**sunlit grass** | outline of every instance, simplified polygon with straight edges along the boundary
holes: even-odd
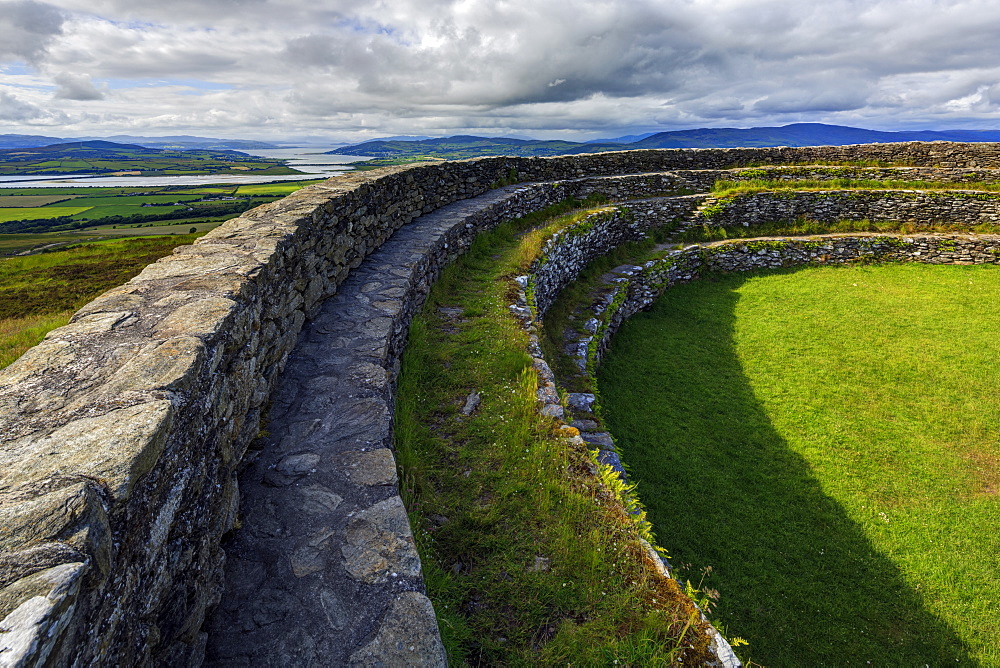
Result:
[[[0,208],[0,222],[5,222],[17,220],[58,218],[64,216],[71,216],[88,211],[94,207],[88,206],[48,206],[44,207],[20,207]]]
[[[750,276],[718,276],[671,288],[650,312],[633,317],[618,334],[599,376],[605,417],[624,452],[660,540],[691,574],[713,566],[705,584],[722,592],[716,613],[728,630],[750,640],[750,657],[766,665],[1000,665],[1000,438],[1000,368],[1000,269],[988,266],[885,265],[811,268]]]
[[[682,243],[712,242],[733,239],[778,236],[804,236],[858,232],[911,234],[922,233],[1000,234],[1000,225],[992,223],[983,223],[972,226],[967,225],[943,223],[927,224],[902,223],[898,221],[874,221],[865,219],[824,222],[803,218],[792,221],[777,221],[755,224],[751,226],[737,225],[720,226],[707,224],[692,226],[677,235],[676,240]]]

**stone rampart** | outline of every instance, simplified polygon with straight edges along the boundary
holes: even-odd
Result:
[[[509,158],[510,165],[522,179],[539,181],[601,175],[700,169],[725,169],[774,165],[800,165],[840,163],[858,163],[862,166],[901,166],[985,169],[1000,167],[1000,143],[908,142],[906,143],[811,147],[784,147],[707,149],[653,149],[543,158]]]
[[[628,242],[639,241],[647,237],[653,228],[675,225],[682,219],[689,217],[704,198],[703,194],[677,197],[629,201],[625,204],[609,207],[606,211],[595,213],[555,234],[546,240],[530,271],[531,281],[528,292],[532,295],[533,303],[540,316],[544,314],[560,291],[577,277],[588,264],[608,251]]]
[[[0,375],[0,665],[189,663],[197,660],[205,610],[218,600],[222,535],[234,525],[237,502],[235,475],[247,446],[258,433],[271,390],[303,323],[368,254],[414,217],[511,181],[550,181],[684,169],[717,169],[743,165],[867,160],[915,165],[980,168],[1000,166],[1000,146],[993,144],[912,143],[845,147],[636,151],[555,158],[490,158],[347,175],[300,191],[282,201],[253,210],[145,269],[138,277],[96,299]],[[533,207],[552,199],[539,195]]]
[[[397,229],[425,211],[484,192],[508,170],[501,159],[405,169],[347,177],[306,189],[276,204],[256,209],[150,266],[130,282],[101,296],[0,374],[0,527],[0,662],[12,664],[190,662],[204,644],[201,629],[206,609],[219,600],[222,535],[234,525],[238,494],[234,478],[248,444],[257,435],[270,392],[304,321],[362,260]],[[517,215],[544,205],[560,195],[556,188],[533,187],[530,206],[498,210],[499,217]]]

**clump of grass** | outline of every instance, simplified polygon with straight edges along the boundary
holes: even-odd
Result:
[[[72,313],[105,291],[128,281],[150,263],[170,253],[174,247],[192,242],[199,233],[166,237],[150,237],[88,244],[55,252],[0,259],[0,368],[9,364],[28,348],[38,343],[48,331],[66,323]]]
[[[720,591],[714,617],[749,640],[755,660],[773,665],[1000,665],[997,556],[1000,546],[996,526],[1000,511],[1000,400],[996,393],[1000,327],[993,317],[1000,288],[1000,267],[903,264],[806,268],[747,275],[718,275],[669,289],[650,311],[633,316],[619,331],[599,373],[604,418],[625,456],[655,528],[664,536],[681,576],[713,568],[704,585]]]
[[[527,231],[566,223],[551,220],[579,204],[570,202],[479,235],[469,252],[444,271],[412,325],[399,380],[395,433],[402,488],[421,553],[429,595],[433,601],[451,663],[486,665],[609,665],[653,665],[678,662],[695,665],[705,660],[706,638],[699,614],[674,581],[654,576],[648,556],[637,543],[642,529],[611,490],[597,478],[591,453],[556,433],[555,423],[537,414],[536,379],[526,347],[528,338],[506,308],[515,288],[512,278],[528,268],[542,239]],[[481,406],[468,417],[459,411],[473,390],[481,394]]]

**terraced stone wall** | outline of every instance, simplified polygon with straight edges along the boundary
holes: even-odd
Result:
[[[909,223],[919,226],[929,226],[942,223],[970,226],[1000,222],[1000,194],[980,192],[934,191],[832,190],[826,191],[764,192],[738,195],[708,201],[697,222],[717,226],[753,226],[766,223],[796,220],[802,218],[828,223],[844,220],[864,220]]]
[[[714,169],[762,163],[868,160],[923,165],[990,167],[1000,165],[1000,146],[993,144],[907,144],[797,149],[725,149],[640,151],[554,158],[491,158],[342,176],[245,214],[143,271],[138,277],[94,301],[0,374],[0,665],[197,664],[204,611],[218,599],[222,535],[233,526],[237,495],[234,476],[249,442],[255,437],[273,385],[304,321],[364,258],[400,227],[421,214],[512,180],[547,181],[681,169]],[[552,200],[563,189],[549,187],[553,195],[539,196],[531,208]]]
[[[1000,180],[1000,170],[989,168],[962,168],[940,169],[933,167],[891,167],[831,166],[768,166],[725,170],[711,169],[685,172],[677,176],[681,179],[680,187],[687,187],[698,192],[709,191],[718,180],[736,181],[765,180],[790,181],[829,181],[837,179],[884,181],[924,181],[938,183],[974,183]]]
[[[695,195],[664,199],[630,201],[627,206],[615,206],[603,212],[595,213],[555,234],[546,241],[530,272],[531,278],[530,291],[539,316],[544,314],[562,289],[576,278],[589,263],[606,252],[625,243],[644,239],[653,228],[672,225],[691,215],[705,196]]]
[[[853,262],[920,262],[930,264],[1000,264],[1000,235],[827,235],[816,237],[745,241],[738,240],[719,242],[706,247],[694,246],[668,253],[662,257],[626,271],[627,278],[620,282],[613,296],[607,300],[608,307],[600,314],[600,322],[594,334],[595,343],[590,346],[592,364],[599,364],[614,334],[627,318],[648,307],[667,289],[675,284],[692,280],[707,272],[720,271],[747,271],[813,264],[841,264]]]

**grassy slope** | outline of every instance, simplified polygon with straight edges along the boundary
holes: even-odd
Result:
[[[49,330],[65,324],[73,312],[101,293],[125,282],[137,274],[148,264],[170,253],[174,247],[192,242],[199,234],[168,236],[91,244],[63,251],[0,260],[0,367],[10,364],[28,348],[39,342]]]
[[[524,271],[545,235],[537,232],[519,240],[516,231],[539,219],[535,218],[479,236],[470,252],[448,268],[433,289],[425,309],[414,320],[404,358],[397,399],[396,438],[404,492],[420,549],[428,587],[452,663],[459,665],[612,665],[667,665],[677,653],[678,639],[694,612],[680,597],[676,585],[650,580],[644,554],[636,547],[637,525],[586,470],[592,465],[589,453],[553,433],[553,423],[539,417],[526,336],[507,310],[512,277]],[[458,412],[473,389],[481,393],[482,403],[469,418]],[[533,569],[538,558],[550,560],[545,569]],[[697,662],[695,652],[687,652],[687,660]]]
[[[606,417],[625,452],[662,543],[694,573],[714,567],[705,584],[722,591],[716,614],[729,630],[750,640],[750,657],[771,666],[826,665],[1000,665],[996,639],[1000,634],[1000,534],[1000,473],[1000,396],[996,394],[1000,323],[990,315],[1000,307],[1000,269],[992,267],[889,265],[876,267],[812,268],[760,277],[732,276],[704,280],[670,290],[649,313],[637,315],[622,328],[599,375]]]

